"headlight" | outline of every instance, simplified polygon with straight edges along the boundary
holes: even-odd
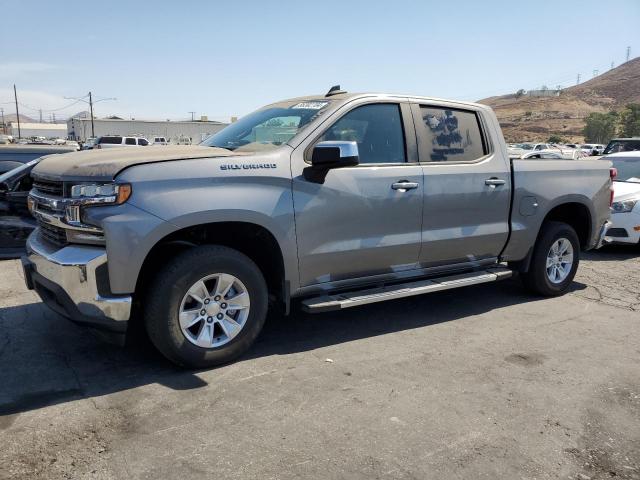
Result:
[[[82,184],[71,186],[71,197],[80,201],[81,204],[121,204],[127,201],[131,194],[132,190],[130,184],[120,184],[111,183],[107,184]]]
[[[617,202],[614,202],[611,207],[612,213],[627,213],[632,211],[639,199],[632,199],[634,200],[629,200]]]

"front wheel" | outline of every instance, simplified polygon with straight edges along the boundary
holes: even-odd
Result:
[[[261,330],[266,318],[268,293],[264,277],[253,261],[238,251],[222,246],[200,246],[187,251],[174,258],[157,276],[150,288],[144,306],[144,317],[147,331],[152,342],[160,352],[173,362],[183,366],[201,368],[229,362],[249,349]]]
[[[522,273],[522,279],[525,286],[534,293],[546,296],[557,296],[565,293],[572,282],[576,273],[579,262],[580,245],[576,232],[570,225],[560,222],[551,221],[544,224],[539,235],[536,243],[528,272]]]

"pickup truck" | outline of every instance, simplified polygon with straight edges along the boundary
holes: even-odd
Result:
[[[609,225],[612,180],[608,161],[510,160],[495,114],[485,105],[429,98],[383,94],[351,94],[334,87],[328,93],[272,103],[238,120],[197,146],[168,146],[161,149],[110,149],[72,153],[44,159],[33,169],[29,206],[39,225],[29,238],[23,263],[26,282],[52,309],[77,322],[124,335],[133,322],[142,322],[153,344],[171,361],[186,367],[205,367],[227,362],[247,351],[262,329],[269,307],[288,315],[293,298],[307,312],[323,312],[504,279],[519,273],[526,287],[538,294],[552,296],[567,292],[577,270],[580,251],[599,247]]]

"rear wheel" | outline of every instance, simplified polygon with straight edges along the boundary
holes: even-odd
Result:
[[[167,358],[179,365],[202,368],[229,362],[249,349],[261,330],[267,314],[267,289],[265,281],[260,271],[253,261],[238,251],[223,246],[200,246],[187,251],[174,258],[157,276],[150,289],[144,307],[145,324],[151,341]]]
[[[528,272],[522,274],[523,283],[530,290],[543,296],[556,296],[565,293],[573,280],[579,264],[580,245],[576,232],[570,225],[556,221],[544,223],[536,243]]]

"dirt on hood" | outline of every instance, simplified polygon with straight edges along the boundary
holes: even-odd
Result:
[[[222,157],[248,155],[247,153],[239,153],[220,148],[199,146],[148,146],[146,147],[118,147],[84,151],[62,154],[49,155],[42,157],[42,161],[35,167],[32,173],[37,178],[49,180],[61,180],[70,181],[79,180],[112,181],[118,173],[129,167],[142,164],[176,160],[182,160],[212,157]]]

